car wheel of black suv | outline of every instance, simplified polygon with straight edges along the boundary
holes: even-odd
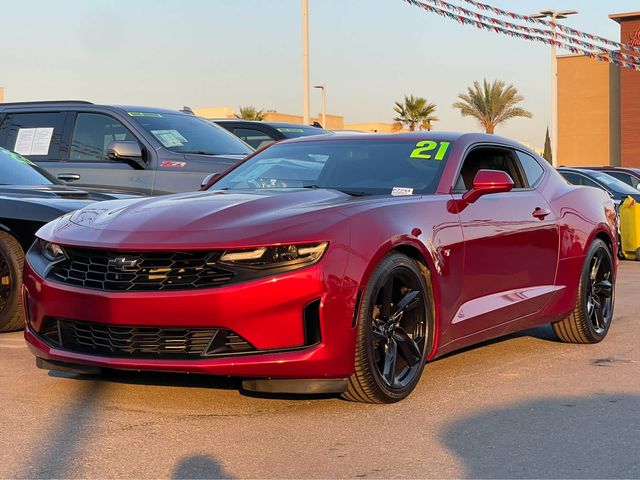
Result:
[[[604,339],[610,327],[613,314],[615,295],[615,279],[613,275],[614,259],[607,245],[601,239],[595,239],[589,249],[582,272],[575,307],[573,311],[563,320],[552,324],[553,329],[559,339],[568,343],[597,343]]]
[[[24,324],[22,312],[22,302],[20,293],[22,282],[22,270],[24,259],[24,253],[20,245],[13,236],[5,232],[0,232],[0,332],[5,332],[17,330],[23,328]]]
[[[391,253],[380,262],[368,283],[359,310],[355,360],[355,372],[349,379],[348,386],[343,397],[349,400],[371,403],[392,403],[403,399],[410,394],[418,382],[425,366],[432,318],[432,309],[429,285],[418,263],[406,256],[398,253]]]

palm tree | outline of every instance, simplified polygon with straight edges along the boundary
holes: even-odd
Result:
[[[394,118],[394,126],[399,129],[406,125],[410,131],[421,130],[426,130],[430,131],[432,127],[431,122],[439,120],[434,114],[436,109],[435,104],[429,102],[424,98],[404,95],[404,102],[395,102],[394,111],[399,115]]]
[[[461,101],[454,103],[453,107],[459,109],[462,115],[476,118],[485,129],[487,133],[493,134],[496,127],[509,119],[519,117],[531,118],[533,114],[521,108],[515,106],[524,99],[512,84],[507,85],[504,81],[496,80],[490,84],[485,78],[482,87],[478,81],[474,82],[473,87],[468,87],[468,94],[459,94],[458,97]]]
[[[261,121],[265,119],[268,113],[263,110],[258,110],[252,106],[245,107],[240,107],[240,114],[235,114],[236,118],[239,118],[247,120],[256,120]]]

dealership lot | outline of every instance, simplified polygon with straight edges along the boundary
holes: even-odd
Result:
[[[0,391],[4,392],[0,418],[3,440],[0,452],[0,477],[281,477],[559,477],[640,477],[640,328],[637,286],[640,282],[640,262],[622,262],[620,268],[614,324],[605,342],[591,346],[556,343],[549,328],[539,328],[445,357],[429,365],[414,394],[401,403],[384,406],[356,404],[333,398],[282,398],[249,396],[239,391],[237,381],[191,376],[121,373],[82,378],[38,370],[19,333],[0,334]]]

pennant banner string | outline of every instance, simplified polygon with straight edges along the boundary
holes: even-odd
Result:
[[[640,63],[640,57],[638,56],[611,50],[576,38],[565,34],[561,32],[555,32],[548,30],[516,24],[484,15],[447,2],[443,0],[421,0],[427,2],[454,12],[469,16],[476,20],[485,21],[496,25],[500,25],[512,29],[563,40],[567,43],[578,45],[585,48],[593,50],[596,52],[603,52],[614,57],[634,63]]]
[[[581,54],[595,59],[599,61],[607,62],[633,70],[640,71],[640,64],[632,63],[613,57],[609,52],[595,52],[583,49],[556,39],[544,37],[537,35],[511,30],[491,23],[487,23],[456,14],[446,10],[414,0],[403,0],[405,2],[423,9],[429,12],[437,14],[465,25],[471,25],[477,28],[531,41],[536,41],[551,45],[555,45],[576,54]]]
[[[490,5],[473,0],[460,0],[466,3],[472,5],[478,9],[492,12],[499,15],[509,17],[513,19],[550,26],[556,25],[558,29],[568,34],[582,38],[586,38],[590,40],[600,42],[618,48],[631,51],[640,52],[640,47],[628,44],[624,44],[602,37],[597,36],[568,27],[562,24],[541,18],[537,18],[530,16],[518,14],[514,12],[497,8]]]

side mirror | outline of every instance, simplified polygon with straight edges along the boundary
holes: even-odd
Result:
[[[511,177],[504,171],[483,169],[478,171],[474,179],[472,189],[468,190],[463,196],[462,199],[467,205],[475,202],[482,196],[489,194],[496,193],[507,192],[513,189],[514,183]]]
[[[203,180],[200,186],[200,191],[202,191],[206,190],[213,184],[222,177],[222,173],[214,173],[206,176]]]
[[[514,187],[514,183],[512,179],[506,172],[502,171],[484,169],[478,171],[474,179],[473,187],[464,194],[460,200],[452,199],[447,204],[448,211],[453,212],[460,212],[465,209],[468,205],[478,200],[481,196],[493,193],[497,193],[510,191]]]
[[[127,163],[135,169],[144,169],[146,166],[142,158],[142,151],[139,144],[134,141],[112,141],[107,146],[106,152],[109,159],[115,161]]]

